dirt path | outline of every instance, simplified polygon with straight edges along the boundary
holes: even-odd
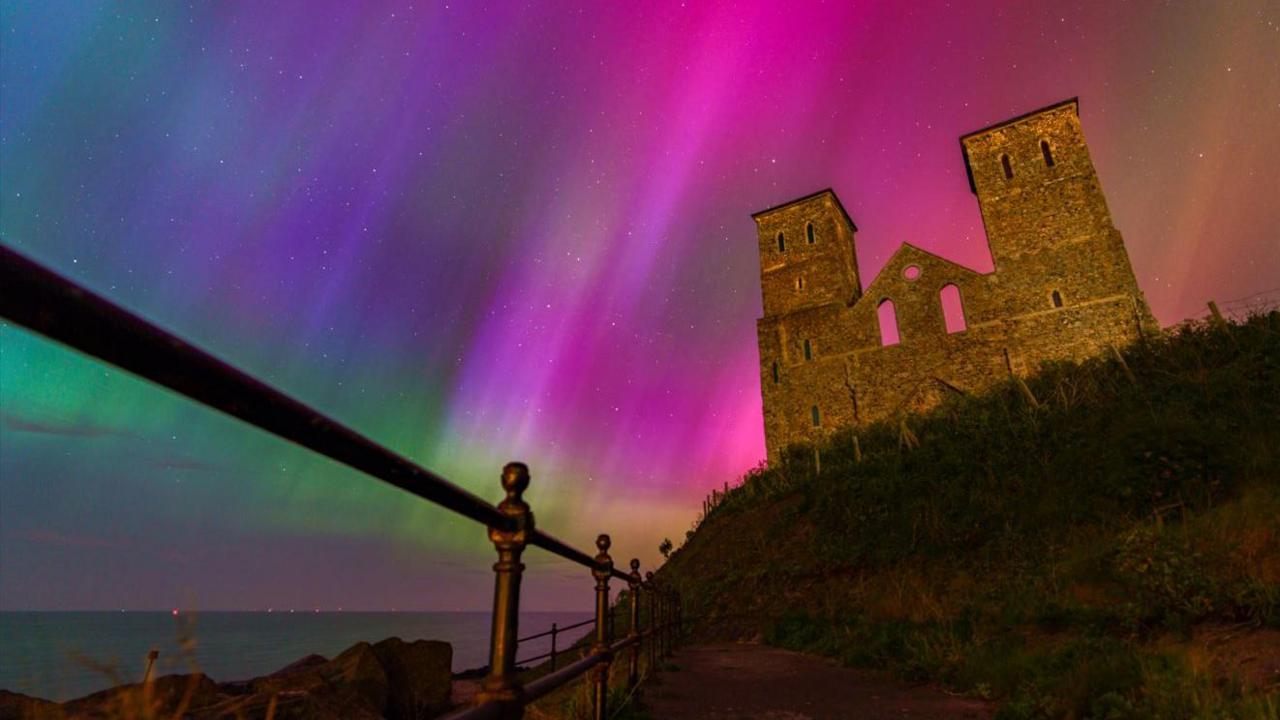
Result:
[[[987,703],[946,694],[936,688],[903,684],[869,671],[841,667],[830,660],[755,644],[719,644],[681,648],[672,661],[681,669],[662,673],[660,681],[646,686],[643,700],[654,718],[664,720],[833,720],[851,718],[869,720],[915,718],[928,719],[990,718],[993,710]]]

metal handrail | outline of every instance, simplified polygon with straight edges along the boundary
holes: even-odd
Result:
[[[528,468],[519,463],[508,463],[502,475],[507,498],[496,506],[112,302],[0,244],[0,316],[243,421],[487,526],[498,555],[489,674],[475,706],[450,716],[461,718],[521,718],[525,704],[602,664],[594,682],[594,713],[597,720],[605,718],[609,666],[615,651],[631,647],[629,685],[635,687],[640,640],[649,637],[651,663],[659,644],[663,653],[670,651],[672,611],[679,617],[679,599],[639,576],[639,560],[632,560],[629,574],[616,569],[608,552],[611,542],[606,534],[597,539],[598,554],[594,557],[539,529],[521,495],[529,482]],[[520,555],[529,544],[591,569],[596,582],[596,617],[593,621],[596,626],[596,640],[588,656],[522,687],[514,678],[519,603]],[[626,640],[609,643],[608,580],[621,579],[631,587],[631,632]],[[650,598],[650,630],[638,633],[640,589]]]
[[[278,436],[488,526],[509,530],[511,521],[488,502],[415,463],[112,302],[47,269],[0,244],[0,315],[15,323],[119,367]],[[541,530],[534,530],[527,542],[590,569],[597,565],[590,555]],[[615,570],[612,576],[625,581],[628,576]]]
[[[518,642],[524,642],[536,639],[557,633],[575,629],[594,623],[596,619],[592,618],[581,622],[566,626],[558,627],[553,623],[553,629],[518,639]]]
[[[543,654],[516,660],[516,666],[525,666],[537,661],[547,659],[551,660],[551,671],[556,670],[556,661],[558,657],[568,651],[564,650],[557,650],[557,639],[560,633],[573,630],[596,622],[594,618],[561,628],[554,622],[549,630],[516,640],[517,649],[521,643],[550,636],[550,650]]]
[[[529,701],[535,700],[557,689],[586,671],[602,662],[609,660],[614,655],[638,643],[639,638],[628,638],[611,644],[607,651],[592,654],[555,672],[550,673],[530,682],[524,686],[525,694]]]

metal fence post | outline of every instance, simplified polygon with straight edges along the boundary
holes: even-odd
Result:
[[[639,596],[641,580],[641,576],[639,571],[640,561],[634,557],[630,562],[631,571],[629,575],[628,585],[630,594],[630,626],[628,637],[634,641],[629,657],[628,688],[633,689],[637,686],[639,677],[638,673],[639,641],[640,600]]]
[[[667,655],[675,655],[676,651],[676,644],[680,643],[680,593],[671,590],[671,645],[667,649]]]
[[[678,590],[674,592],[675,635],[674,638],[676,645],[680,644],[682,640],[684,628],[683,623],[683,609],[680,592]]]
[[[556,669],[557,661],[557,624],[552,622],[551,632],[550,661],[552,672]]]
[[[599,552],[595,558],[596,566],[591,572],[596,581],[596,640],[591,649],[591,653],[608,653],[611,640],[609,636],[609,580],[613,570],[613,563],[608,551],[611,545],[611,540],[607,534],[600,534],[596,542]],[[606,660],[598,665],[595,669],[594,720],[607,720],[610,659],[606,656]]]
[[[649,669],[650,674],[656,673],[657,656],[656,649],[659,636],[658,597],[653,578],[653,573],[650,571],[645,573],[645,588],[648,592],[649,624],[649,645],[648,649]]]
[[[663,587],[662,596],[662,614],[663,618],[662,633],[662,657],[671,657],[671,631],[674,625],[671,624],[671,591]]]
[[[666,657],[667,639],[667,635],[669,627],[669,609],[667,603],[667,595],[665,587],[659,587],[657,592],[660,623],[659,642],[658,647],[659,659]]]
[[[523,717],[523,691],[514,678],[518,633],[519,595],[521,576],[524,566],[519,560],[534,526],[534,517],[522,496],[530,481],[528,467],[522,463],[511,462],[504,467],[501,481],[507,497],[496,508],[513,521],[511,530],[489,527],[488,535],[498,552],[499,560],[494,565],[495,585],[491,632],[490,665],[489,673],[476,697],[477,704],[499,704],[501,718],[518,720]]]
[[[672,655],[674,651],[677,627],[675,597],[674,590],[669,589],[666,594],[667,599],[668,615],[667,652],[668,657]]]
[[[669,655],[670,610],[669,594],[664,586],[660,594],[662,625],[660,652],[661,656],[665,658]]]

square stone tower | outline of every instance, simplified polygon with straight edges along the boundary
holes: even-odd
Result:
[[[863,295],[854,246],[855,225],[832,190],[827,189],[754,214],[758,237],[764,316],[757,321],[766,432],[780,438],[794,416],[810,417],[813,412],[808,405],[801,407],[808,397],[791,389],[800,386],[841,387],[824,374],[843,371],[833,365],[813,362],[821,353],[830,354],[848,341],[842,324],[848,308]]]
[[[856,227],[830,188],[754,214],[758,236],[764,311],[765,316],[774,316],[831,303],[853,304],[861,294],[854,243]]]
[[[960,142],[971,189],[977,196],[1000,287],[999,299],[990,310],[1006,316],[1121,296],[1141,297],[1120,232],[1115,228],[1080,123],[1076,97],[962,136]],[[1154,320],[1147,311],[1142,323],[1154,328]]]

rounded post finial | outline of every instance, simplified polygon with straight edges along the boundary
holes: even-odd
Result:
[[[501,479],[502,485],[507,494],[508,499],[520,500],[523,492],[529,487],[530,477],[527,465],[520,462],[509,462],[504,467]]]
[[[633,572],[637,572],[640,566],[640,562],[638,558],[633,558],[630,562],[630,567]]]
[[[654,576],[652,571],[650,571],[645,573],[645,576],[646,582],[652,583],[653,579]]]
[[[596,541],[596,545],[600,552],[594,558],[596,566],[592,571],[593,576],[598,580],[597,588],[603,586],[607,586],[608,578],[613,573],[614,564],[612,559],[608,552],[611,545],[611,541],[609,535],[605,534],[600,534]]]

